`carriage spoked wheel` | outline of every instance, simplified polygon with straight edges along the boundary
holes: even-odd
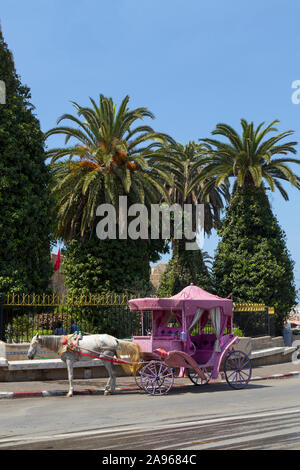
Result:
[[[207,385],[209,382],[211,378],[212,371],[207,369],[208,368],[201,368],[202,371],[205,377],[205,379],[199,376],[197,372],[194,369],[190,368],[188,370],[188,376],[194,385],[199,386]]]
[[[168,367],[166,363],[159,361],[151,361],[145,366],[140,370],[141,384],[142,388],[149,394],[155,396],[167,394],[169,390],[170,390],[174,383],[174,376],[172,370]]]
[[[251,378],[252,373],[252,369],[251,362],[249,358],[244,352],[240,351],[231,351],[227,356],[225,360],[224,367],[225,377],[227,382],[229,386],[235,389],[241,389],[245,388],[248,384]]]

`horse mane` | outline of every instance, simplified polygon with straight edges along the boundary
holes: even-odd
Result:
[[[129,357],[129,362],[136,363],[140,360],[141,350],[140,346],[136,343],[130,341],[118,339],[119,344],[121,349],[116,350],[116,354],[117,358],[125,360]],[[125,364],[121,364],[124,371],[129,375],[135,375],[138,368],[138,364],[129,365]]]
[[[64,335],[43,335],[38,338],[40,345],[54,352],[58,352],[62,345],[61,341],[64,337]]]

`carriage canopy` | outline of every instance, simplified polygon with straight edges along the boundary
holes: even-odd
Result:
[[[195,316],[198,309],[209,310],[219,307],[222,312],[225,316],[233,316],[232,307],[233,305],[232,300],[219,297],[204,290],[199,287],[192,285],[190,285],[177,294],[169,298],[147,298],[133,299],[129,301],[129,306],[131,311],[177,310],[183,311],[186,316]]]
[[[218,297],[192,284],[177,294],[169,298],[149,298],[133,299],[129,301],[129,306],[131,311],[152,311],[153,335],[159,333],[159,328],[167,324],[169,319],[168,315],[173,312],[178,323],[187,337],[188,342],[190,341],[189,336],[195,326],[199,321],[203,328],[207,321],[209,315],[216,335],[215,351],[220,351],[220,339],[227,325],[231,325],[233,312],[232,308],[233,304],[232,300]]]

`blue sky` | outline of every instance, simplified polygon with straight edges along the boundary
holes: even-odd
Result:
[[[239,130],[241,117],[258,124],[263,121],[280,120],[279,131],[294,129],[296,140],[300,142],[300,106],[292,103],[292,81],[300,80],[299,33],[300,3],[296,0],[253,0],[246,2],[235,0],[188,0],[184,1],[174,0],[115,0],[111,2],[100,0],[81,1],[77,0],[26,0],[6,0],[1,4],[0,17],[4,37],[14,55],[17,70],[23,82],[31,88],[33,103],[43,131],[55,126],[57,118],[65,112],[72,112],[71,100],[87,105],[89,96],[96,98],[100,92],[119,103],[126,94],[130,94],[132,107],[146,106],[155,114],[155,120],[151,123],[156,130],[166,132],[182,143],[208,136],[218,122],[226,122]],[[290,201],[286,203],[278,192],[270,195],[273,210],[287,236],[287,245],[296,263],[295,271],[296,285],[300,289],[299,208],[300,192],[289,187]],[[213,255],[218,237],[214,234],[205,240],[204,249]],[[52,137],[48,142],[50,148],[62,143],[59,137]]]

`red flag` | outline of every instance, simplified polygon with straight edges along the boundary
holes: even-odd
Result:
[[[59,269],[61,260],[60,251],[60,247],[57,254],[57,258],[54,265],[54,271],[60,270]]]

